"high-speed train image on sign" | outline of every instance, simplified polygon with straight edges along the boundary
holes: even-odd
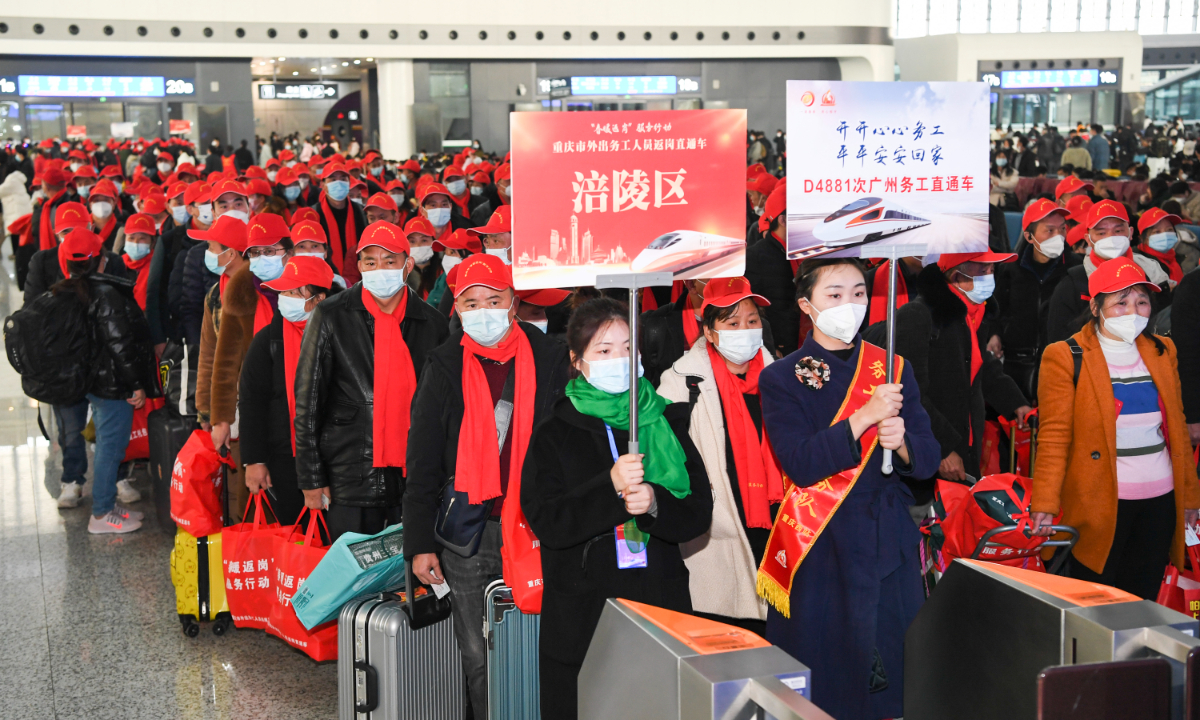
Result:
[[[813,235],[827,246],[833,246],[872,241],[931,224],[930,220],[918,216],[900,207],[891,201],[875,197],[864,197],[850,203],[828,216],[812,230]]]
[[[631,270],[637,272],[669,272],[676,273],[687,270],[735,253],[745,248],[745,239],[733,238],[686,230],[677,230],[662,235],[654,240],[631,261]]]

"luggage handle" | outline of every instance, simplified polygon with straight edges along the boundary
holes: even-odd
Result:
[[[417,582],[412,572],[411,563],[406,557],[405,566],[405,597],[403,609],[408,617],[410,630],[416,630],[436,624],[448,618],[451,613],[451,603],[449,595],[439,599],[431,587],[428,593],[418,601],[415,590],[419,587],[429,587]]]
[[[1041,548],[1050,547],[1066,548],[1066,550],[1058,553],[1047,570],[1047,574],[1056,574],[1070,553],[1070,549],[1076,544],[1079,536],[1078,530],[1072,526],[1060,525],[1051,525],[1050,529],[1056,534],[1065,532],[1071,536],[1067,539],[1059,540],[1046,540],[1039,547],[1039,553]],[[1032,537],[1030,526],[1006,525],[988,530],[977,544],[970,559],[979,559],[982,552],[986,547],[998,548],[1009,547],[998,543],[991,542],[991,538],[1000,533],[1022,530],[1028,537]]]
[[[371,713],[378,707],[378,676],[376,670],[368,663],[364,661],[354,661],[353,666],[355,673],[362,672],[365,680],[365,702],[358,702],[357,691],[355,698],[355,713]]]

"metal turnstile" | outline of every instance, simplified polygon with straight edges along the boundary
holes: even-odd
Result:
[[[759,717],[759,709],[777,720],[833,720],[810,702],[811,670],[753,633],[727,625],[626,600],[608,599],[578,678],[579,720],[749,720]]]
[[[905,649],[905,720],[1033,720],[1038,717],[1038,674],[1051,667],[1163,657],[1171,666],[1170,700],[1171,718],[1200,719],[1200,694],[1191,689],[1200,684],[1200,640],[1196,640],[1200,623],[1190,617],[1107,586],[978,561],[955,560],[907,630]],[[1152,683],[1141,688],[1144,692],[1158,692]],[[1102,668],[1096,671],[1123,671],[1120,667]]]

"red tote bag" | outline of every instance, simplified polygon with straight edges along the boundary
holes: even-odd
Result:
[[[135,408],[133,414],[133,422],[130,436],[123,462],[149,459],[148,414],[164,406],[163,398],[155,398],[146,400],[141,408]]]
[[[276,538],[280,533],[279,522],[266,522],[263,504],[275,514],[263,491],[250,495],[242,522],[223,529],[222,550],[227,603],[234,623],[238,628],[265,629],[274,599],[274,555]],[[245,521],[252,507],[254,511],[252,522]]]
[[[310,630],[306,629],[297,617],[290,601],[292,596],[328,551],[328,545],[323,544],[317,530],[319,525],[328,534],[323,511],[311,511],[306,507],[297,519],[296,525],[278,531],[274,538],[275,576],[271,579],[274,586],[273,600],[267,622],[266,631],[303,652],[317,662],[337,659],[337,618]],[[310,516],[308,527],[301,540],[297,539],[306,512]]]
[[[177,456],[172,471],[170,495],[171,505],[171,518],[179,527],[195,537],[202,537],[221,531],[223,523],[223,514],[220,494],[224,479],[223,465],[233,467],[232,460],[218,454],[213,445],[211,436],[202,430],[195,430]]]

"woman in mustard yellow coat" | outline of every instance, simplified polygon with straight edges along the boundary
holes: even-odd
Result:
[[[1149,294],[1158,290],[1135,263],[1123,256],[1101,264],[1089,278],[1091,321],[1068,341],[1048,345],[1043,357],[1039,385],[1041,427],[1034,470],[1031,513],[1035,532],[1047,534],[1052,517],[1062,511],[1061,523],[1078,528],[1080,536],[1066,567],[1069,576],[1113,586],[1147,599],[1155,599],[1167,561],[1182,567],[1185,523],[1195,525],[1200,505],[1200,488],[1183,411],[1175,347],[1171,340],[1144,332],[1150,311]],[[1082,351],[1077,379],[1071,341]]]

